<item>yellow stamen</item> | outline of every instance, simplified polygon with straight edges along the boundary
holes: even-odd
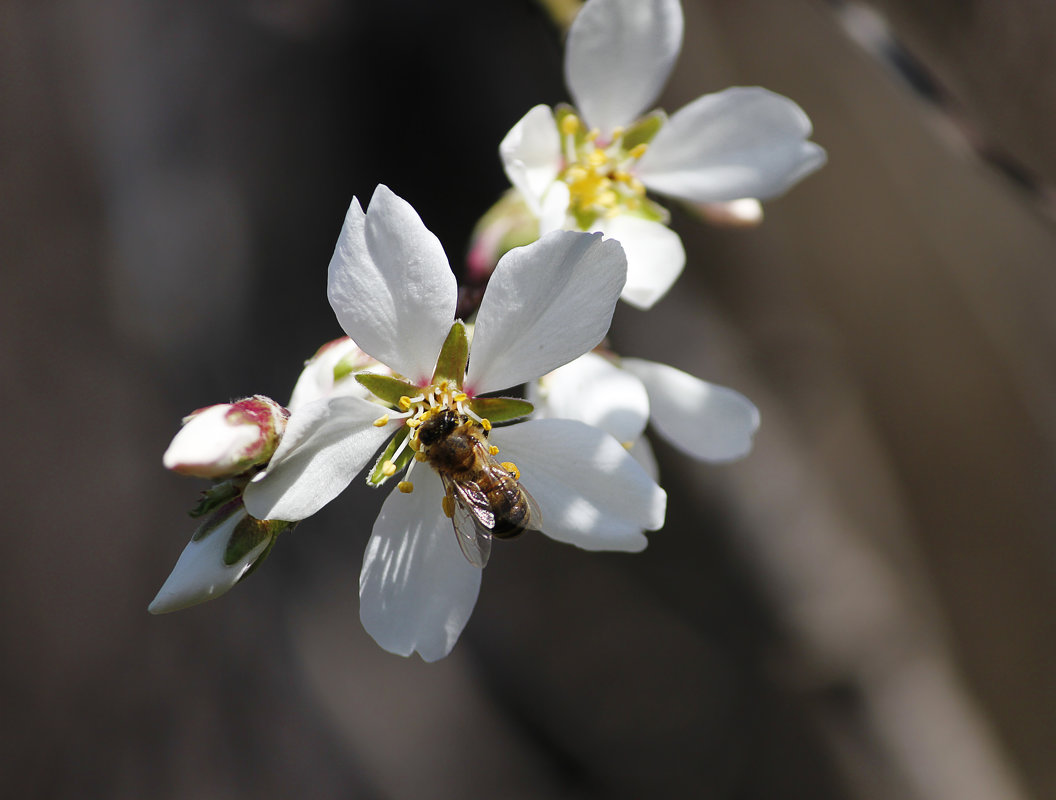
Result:
[[[396,466],[391,460],[387,460],[383,462],[381,469],[382,474],[386,477],[390,477],[396,473]]]
[[[423,462],[427,460],[427,456],[422,451],[416,451],[414,457],[415,460],[419,462]]]
[[[398,406],[401,410],[406,411],[410,409],[411,401],[408,396],[401,396],[398,401]]]
[[[378,427],[383,427],[388,423],[390,419],[388,413],[373,421],[373,426]]]
[[[454,402],[464,402],[468,400],[468,395],[463,392],[456,394],[453,398]]]
[[[635,442],[631,441],[626,441],[621,443],[624,448],[629,451],[633,448]]]
[[[520,471],[513,462],[502,462],[501,466],[508,472],[516,479],[519,480],[520,478]]]
[[[590,166],[597,167],[603,166],[607,162],[608,158],[607,154],[603,150],[592,150],[587,157],[587,161]]]
[[[492,429],[492,425],[489,419],[485,418],[481,418],[480,422],[485,431],[489,431]]]
[[[574,114],[568,114],[561,120],[561,133],[567,136],[574,135],[579,130],[580,124],[578,117]]]
[[[408,494],[412,492],[414,487],[412,482],[406,481],[402,481],[397,484],[398,490],[402,493]]]
[[[408,427],[413,429],[419,427],[421,423],[421,419],[414,417],[407,419],[406,423]]]
[[[630,150],[629,154],[632,158],[639,159],[644,155],[648,148],[648,143],[640,143]]]
[[[499,451],[498,447],[494,445],[490,445],[489,448],[489,454],[492,455],[497,455]]]
[[[442,509],[445,516],[449,518],[453,517],[454,509],[454,501],[450,495],[444,495],[442,499]]]

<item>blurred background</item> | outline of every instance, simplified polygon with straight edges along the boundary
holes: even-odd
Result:
[[[472,619],[451,657],[432,665],[382,652],[358,624],[356,579],[380,497],[360,483],[280,542],[263,568],[221,600],[161,618],[145,611],[195,527],[186,515],[202,485],[163,471],[160,456],[188,410],[257,392],[286,400],[303,360],[340,331],[325,298],[325,270],[348,203],[383,182],[410,201],[459,266],[474,222],[506,186],[496,145],[529,106],[565,100],[558,28],[534,1],[332,0],[60,0],[0,2],[0,390],[6,440],[0,561],[0,796],[35,798],[634,798],[986,800],[1056,797],[1056,231],[1049,188],[1056,178],[1056,7],[1028,0],[886,1],[872,7],[814,0],[684,0],[687,43],[661,104],[669,110],[726,85],[762,85],[793,98],[809,112],[830,164],[767,208],[764,225],[752,230],[717,229],[675,210],[690,262],[677,289],[648,314],[620,307],[612,335],[619,352],[658,359],[748,394],[764,419],[751,457],[728,467],[697,464],[658,444],[669,521],[642,555],[590,554],[532,536],[497,551]]]

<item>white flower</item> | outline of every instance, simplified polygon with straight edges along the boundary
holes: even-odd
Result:
[[[825,151],[810,141],[811,122],[792,100],[758,87],[737,87],[698,98],[668,118],[661,110],[642,117],[659,94],[682,47],[683,19],[679,0],[588,0],[571,26],[566,45],[565,78],[577,110],[552,110],[544,105],[533,107],[509,132],[499,147],[506,173],[540,221],[540,233],[559,228],[600,231],[622,242],[628,258],[628,277],[622,298],[637,307],[650,308],[670,287],[684,266],[685,254],[679,237],[666,226],[668,212],[644,196],[647,189],[700,206],[775,197],[824,163]],[[743,215],[749,207],[744,204],[732,209]]]
[[[407,464],[407,475],[385,501],[369,540],[360,580],[361,618],[368,632],[387,650],[404,655],[417,651],[427,662],[447,655],[465,624],[477,597],[482,572],[463,557],[444,508],[445,491],[438,474],[423,464],[410,479],[417,426],[447,408],[489,427],[481,411],[528,404],[480,396],[531,381],[590,350],[604,337],[625,278],[625,259],[619,244],[585,233],[556,232],[506,254],[498,264],[482,300],[469,355],[463,324],[453,322],[457,297],[456,283],[440,244],[408,204],[380,185],[365,212],[353,200],[329,268],[328,296],[341,325],[362,350],[401,377],[361,376],[357,379],[393,406],[390,412],[357,396],[330,397],[301,405],[292,414],[284,437],[266,471],[245,489],[248,512],[260,519],[299,520],[311,515],[339,494],[370,461],[380,446],[389,443],[368,476],[377,485]],[[645,547],[644,531],[662,526],[666,495],[613,437],[578,421],[533,420],[491,430],[488,444],[519,465],[520,483],[535,499],[545,534],[584,548],[635,551]]]
[[[286,423],[286,411],[278,404],[261,394],[232,403],[215,405],[197,410],[184,418],[183,425],[162,457],[166,468],[185,475],[216,479],[234,476],[267,461],[275,450]]]
[[[663,438],[680,451],[698,460],[721,462],[739,459],[750,451],[754,434],[759,426],[759,411],[746,397],[731,389],[706,382],[668,365],[641,359],[623,358],[616,363],[595,353],[588,353],[529,385],[527,397],[534,404],[536,416],[579,420],[606,431],[625,444],[655,477],[651,452],[642,436],[647,423]]]

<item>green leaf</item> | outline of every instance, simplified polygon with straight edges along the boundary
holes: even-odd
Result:
[[[471,399],[468,404],[471,410],[480,417],[487,418],[491,423],[504,422],[527,416],[534,410],[533,405],[527,401],[519,398],[497,397],[481,397]]]
[[[385,483],[392,475],[387,476],[383,474],[382,469],[384,463],[389,460],[393,460],[393,455],[408,436],[410,429],[404,424],[395,434],[377,460],[367,478],[368,484],[374,487],[378,487]],[[414,456],[414,452],[409,446],[404,448],[400,455],[394,462],[396,469],[393,475],[400,474]]]
[[[378,398],[394,407],[398,406],[399,400],[401,396],[413,397],[420,394],[420,389],[409,382],[390,376],[371,373],[356,373],[355,379]]]
[[[469,346],[464,323],[460,320],[455,320],[443,345],[431,381],[435,384],[446,378],[460,388],[463,381],[468,358]]]
[[[640,144],[649,144],[667,120],[666,113],[658,110],[644,116],[628,127],[624,133],[622,144],[623,148],[628,151]]]

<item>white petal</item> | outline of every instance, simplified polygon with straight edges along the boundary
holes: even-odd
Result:
[[[634,442],[642,435],[649,418],[649,402],[645,388],[637,377],[613,364],[609,360],[594,353],[588,353],[528,385],[527,399],[535,406],[535,418],[575,419],[603,430],[622,443]]]
[[[681,48],[683,25],[682,11],[678,0],[591,0],[585,4],[570,28],[566,46],[565,69],[566,82],[575,104],[590,126],[598,127],[606,137],[616,127],[629,124],[653,103],[666,81]]]
[[[719,93],[702,96],[676,112],[659,132],[638,164],[635,172],[645,185],[655,191],[699,203],[723,202],[745,198],[766,199],[780,194],[825,162],[825,150],[806,140],[811,134],[811,122],[801,108],[788,98],[758,87],[735,87]]]
[[[706,382],[668,365],[644,360],[627,358],[622,361],[623,367],[641,378],[649,394],[652,424],[658,432],[676,448],[695,458],[710,461],[728,461],[744,457],[751,449],[753,436],[759,426],[759,411],[746,397],[731,389]]]
[[[555,230],[559,230],[566,227],[571,196],[568,185],[562,181],[554,181],[543,196],[539,222],[540,228],[540,236]]]
[[[328,272],[328,297],[345,332],[368,354],[415,382],[430,380],[438,353],[454,320],[457,291],[456,281],[440,242],[426,227],[414,209],[385,186],[378,185],[365,214],[355,198],[347,214]]]
[[[265,540],[230,567],[224,563],[224,554],[231,537],[238,525],[247,519],[246,509],[240,504],[233,504],[227,517],[202,538],[190,541],[180,556],[173,570],[148,608],[149,613],[156,614],[173,612],[218,597],[231,589],[267,548],[269,540]]]
[[[656,530],[663,525],[667,496],[619,442],[603,431],[575,420],[533,420],[492,430],[491,441],[499,448],[501,461],[513,461],[520,470],[522,484],[539,506],[542,532],[554,539],[590,550],[640,551],[648,544],[642,530]]]
[[[651,444],[649,440],[646,436],[641,436],[634,443],[629,452],[655,482],[659,480],[659,467]]]
[[[592,349],[605,335],[626,276],[626,258],[617,241],[603,241],[601,235],[556,230],[527,246],[511,250],[500,259],[487,287],[478,312],[465,386],[469,392],[479,394],[504,389],[535,379]]]
[[[469,564],[459,548],[451,522],[442,512],[443,489],[437,474],[427,467],[414,471],[415,490],[408,495],[394,490],[385,501],[374,526],[365,555],[360,578],[360,617],[366,631],[387,651],[407,656],[416,650],[427,663],[445,657],[451,650],[468,620],[477,599],[482,571]]]
[[[500,155],[507,175],[513,186],[520,192],[533,214],[540,215],[542,196],[557,177],[562,159],[560,138],[551,109],[545,105],[538,105],[531,109],[509,132],[500,144]]]
[[[311,402],[291,414],[285,434],[267,469],[246,487],[244,498],[248,510],[255,518],[295,521],[311,516],[342,492],[378,449],[395,431],[403,420],[393,420],[379,428],[372,423],[384,414],[384,408],[358,397],[346,396]]]
[[[667,292],[681,273],[685,264],[685,252],[679,235],[662,223],[624,214],[602,220],[597,227],[606,235],[619,240],[627,256],[627,280],[621,298],[639,309],[648,309]]]

